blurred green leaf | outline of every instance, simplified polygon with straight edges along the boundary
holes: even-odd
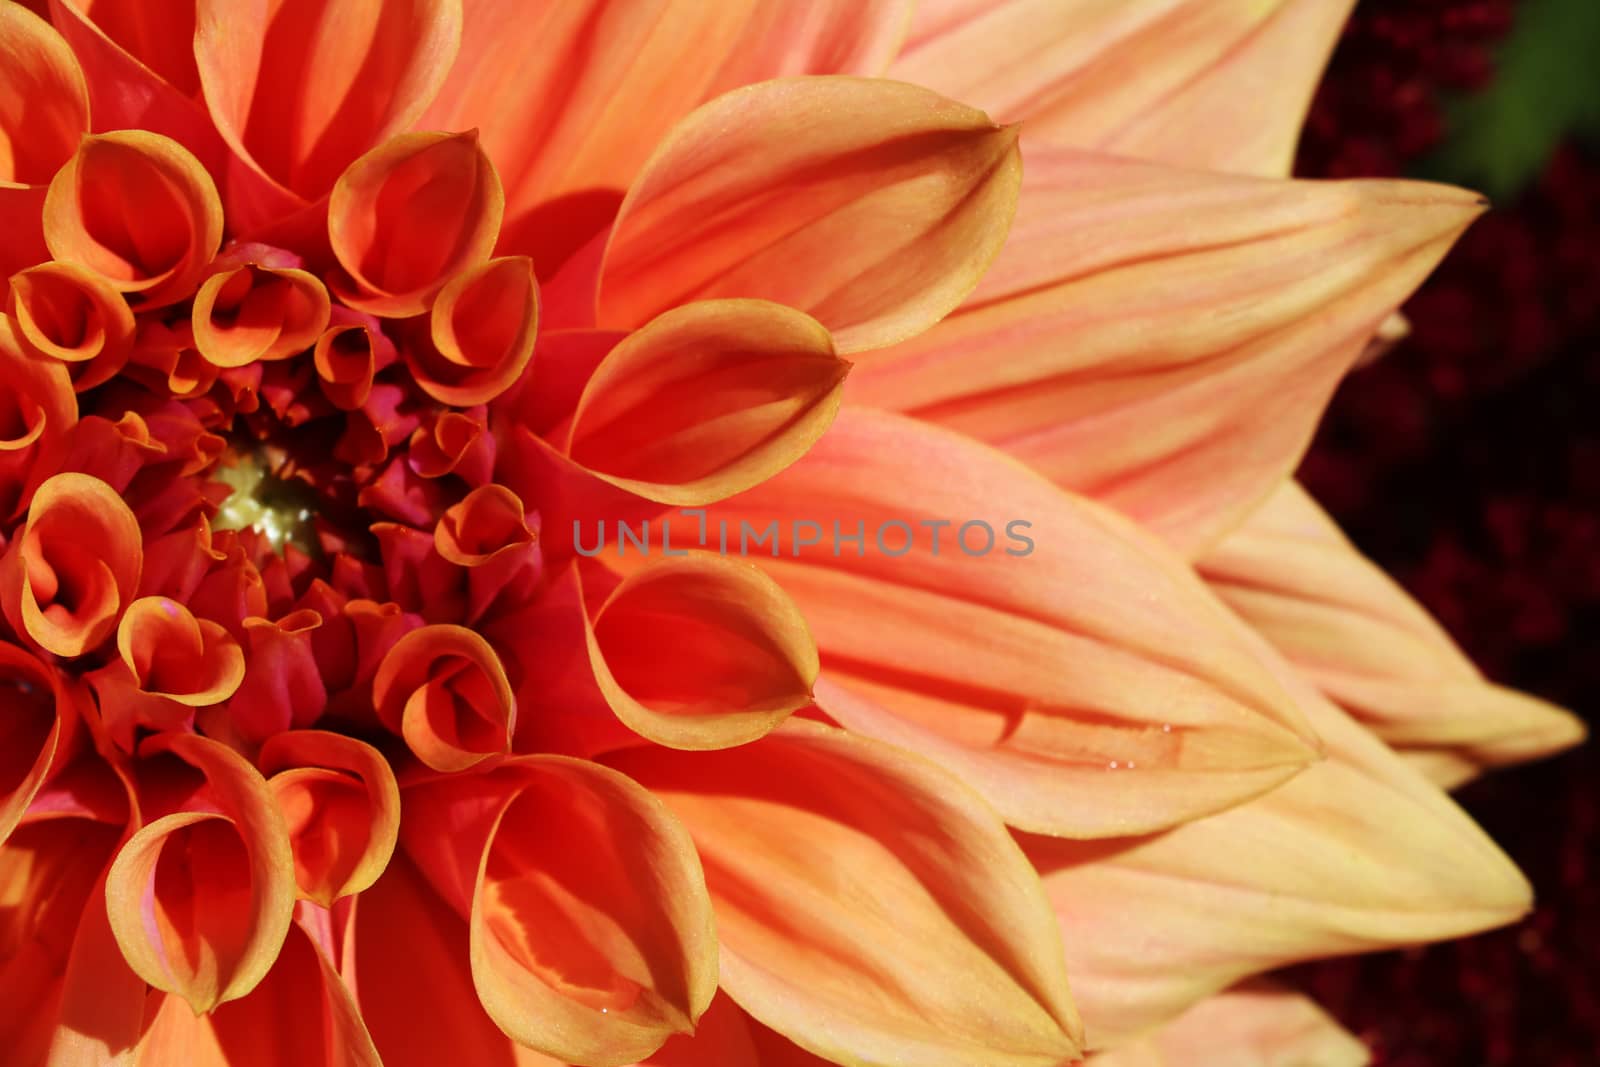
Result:
[[[1600,138],[1600,0],[1524,0],[1518,6],[1515,27],[1498,54],[1496,80],[1482,93],[1455,101],[1447,108],[1448,139],[1419,169],[1424,176],[1466,184],[1498,198],[1511,198],[1540,172],[1561,140],[1572,133]]]

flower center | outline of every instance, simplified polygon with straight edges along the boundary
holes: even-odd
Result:
[[[291,544],[313,555],[319,550],[314,523],[318,514],[318,496],[309,485],[299,479],[278,476],[285,469],[284,456],[272,446],[251,446],[231,449],[211,475],[233,490],[220,507],[211,525],[218,530],[253,529],[267,538],[275,550]]]

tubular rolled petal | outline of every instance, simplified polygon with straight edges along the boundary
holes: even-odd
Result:
[[[135,316],[120,294],[101,277],[81,266],[53,261],[11,275],[7,305],[21,339],[38,354],[68,363],[75,390],[81,392],[109,380],[125,366],[134,345]]]
[[[1214,542],[1286,477],[1301,457],[1332,390],[1394,308],[1413,291],[1485,205],[1480,196],[1448,187],[1401,181],[1304,182],[1211,175],[1030,144],[1018,220],[1003,253],[967,304],[919,338],[861,360],[848,383],[846,402],[889,408],[955,429],[1006,450],[1067,487],[1110,504],[1192,554]]]
[[[1515,921],[1530,908],[1531,889],[1514,866],[1473,821],[1433,785],[1348,716],[1292,679],[1293,669],[1279,661],[1277,666],[1327,743],[1328,758],[1279,788],[1251,802],[1158,835],[1092,843],[1021,835],[1023,848],[1041,874],[1061,924],[1076,997],[1099,1042],[1112,1047],[1184,1012],[1191,1004],[1243,978],[1304,960],[1460,937]]]
[[[460,272],[445,285],[432,305],[430,323],[432,349],[419,346],[407,348],[407,361],[417,385],[439,402],[464,408],[488,402],[512,387],[525,372],[534,351],[539,315],[539,293],[531,259],[519,256],[493,259]]]
[[[470,894],[470,964],[475,986],[487,1014],[515,1041],[566,1062],[594,1067],[619,1067],[650,1055],[673,1033],[689,1033],[717,990],[716,939],[700,866],[689,836],[660,802],[615,770],[553,755],[520,759],[510,771],[516,791],[492,816]]]
[[[4,846],[53,768],[68,714],[74,714],[68,704],[69,698],[56,671],[21,648],[0,642],[0,716],[0,848]]]
[[[382,1067],[350,990],[303,929],[293,924],[269,973],[247,996],[221,1005],[207,1015],[196,1015],[180,997],[168,996],[157,1005],[133,1055],[133,1067],[163,1067],[180,1063],[196,1067],[276,1067],[287,1063],[303,1067]]]
[[[223,213],[214,182],[199,161],[184,147],[164,136],[134,129],[87,136],[50,183],[44,206],[44,234],[55,259],[77,264],[97,274],[141,309],[173,304],[193,294],[219,246],[223,230]]]
[[[1452,786],[1486,768],[1540,758],[1580,743],[1586,735],[1582,720],[1545,702],[1489,683],[1418,603],[1356,549],[1302,488],[1290,481],[1196,564],[1201,574],[1219,595],[1325,694],[1403,754],[1413,754],[1446,777],[1443,783]]]
[[[25,521],[0,563],[0,604],[13,628],[56,656],[75,657],[93,649],[112,634],[124,609],[134,598],[142,565],[142,539],[138,524],[127,504],[103,481],[88,475],[71,472],[52,476],[33,494]]]
[[[1158,829],[1234,805],[1281,784],[1317,758],[1317,741],[1294,701],[1251,648],[1248,634],[1169,550],[1105,509],[1061,491],[1002,455],[945,431],[896,416],[846,408],[822,442],[784,474],[718,508],[734,539],[776,528],[771,560],[748,548],[794,600],[815,635],[822,666],[816,698],[829,715],[850,729],[921,753],[955,770],[1014,825],[1053,835],[1100,837]],[[799,547],[804,524],[824,515],[836,529],[815,531],[818,548]]]
[[[347,286],[334,279],[335,293],[347,305],[379,316],[404,317],[420,314],[456,275],[487,260],[499,230],[504,203],[499,181],[475,134],[412,133],[396,136],[356,160],[339,178],[330,196],[328,226],[333,252],[350,279]],[[491,288],[488,296],[504,295]]]
[[[316,344],[329,323],[330,301],[326,289],[315,276],[299,269],[266,267],[252,263],[216,273],[202,283],[193,303],[192,320],[195,347],[206,360],[221,368],[241,367],[254,362],[282,360],[294,356]]]
[[[740,745],[763,735],[795,711],[809,704],[818,669],[817,650],[800,612],[782,588],[753,565],[697,551],[684,557],[658,559],[629,575],[594,609],[587,640],[591,666],[607,703],[622,722],[648,739],[674,748],[705,749]]]
[[[260,744],[275,734],[294,728],[308,727],[324,710],[328,695],[313,650],[313,636],[324,624],[320,613],[310,609],[298,609],[276,620],[256,616],[246,617],[241,623],[249,666],[242,684],[229,702],[230,718],[244,739]]]
[[[600,327],[636,328],[667,309],[695,300],[745,297],[771,300],[807,312],[830,331],[841,353],[882,347],[924,331],[968,295],[999,251],[1014,212],[1021,173],[1016,130],[996,127],[983,113],[904,83],[842,77],[781,79],[735,90],[698,109],[673,129],[630,189],[605,252],[598,299]]]
[[[688,828],[704,866],[721,944],[721,985],[750,1015],[810,1051],[836,1062],[1050,1067],[1080,1054],[1082,1031],[1067,985],[1060,949],[1040,887],[992,810],[958,780],[903,750],[807,722],[794,721],[742,749],[703,754],[642,747],[612,754],[607,760],[661,798]]]
[[[200,707],[223,702],[236,692],[245,675],[245,658],[239,643],[218,623],[205,619],[196,619],[185,606],[164,596],[143,597],[130,604],[119,623],[117,638],[118,652],[142,690],[191,707]]]
[[[260,176],[303,201],[314,201],[327,194],[346,167],[363,153],[412,125],[432,99],[456,55],[461,23],[460,0],[290,0],[238,4],[230,0],[199,0],[195,14],[194,57],[208,110],[224,140]]]
[[[352,412],[361,409],[371,394],[375,375],[395,358],[394,346],[374,324],[350,322],[331,325],[313,345],[313,362],[323,393],[333,405],[343,411]]]
[[[66,42],[49,23],[19,3],[0,6],[0,188],[48,185],[58,168],[72,157],[89,126],[89,96],[81,68]]]
[[[451,624],[423,626],[398,639],[385,655],[372,684],[377,715],[387,728],[404,738],[414,754],[427,765],[442,772],[461,771],[489,757],[509,752],[516,715],[515,699],[498,654],[477,632]]]
[[[1314,89],[1353,4],[1353,0],[1263,0],[1257,3],[1214,3],[1209,0],[999,0],[942,0],[918,6],[907,46],[890,69],[890,76],[930,87],[983,108],[1004,121],[1026,122],[1030,138],[1176,164],[1240,173],[1286,175]]]
[[[266,741],[257,760],[284,816],[293,848],[296,880],[301,897],[330,908],[335,900],[368,888],[380,877],[394,852],[400,824],[400,796],[393,772],[378,750],[355,738],[316,730],[297,730],[279,734]]]
[[[838,408],[848,364],[836,356],[829,333],[811,317],[780,305],[758,300],[703,301],[666,312],[623,340],[602,359],[580,396],[568,435],[568,457],[612,484],[653,501],[685,505],[711,503],[762,482],[795,460],[826,431]]]
[[[290,926],[295,899],[294,866],[287,830],[264,778],[241,757],[221,743],[196,735],[164,734],[147,741],[145,752],[169,751],[203,771],[217,810],[180,810],[144,825],[122,846],[107,876],[106,905],[112,929],[128,965],[150,985],[183,998],[196,1015],[250,993],[270,971]]]

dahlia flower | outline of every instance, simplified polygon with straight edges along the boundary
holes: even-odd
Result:
[[[38,0],[0,5],[0,545],[0,1058],[5,1064],[966,1065],[1361,1062],[1361,1047],[1305,999],[1253,977],[1294,961],[1461,935],[1517,919],[1530,888],[1440,786],[1575,742],[1575,719],[1484,681],[1419,608],[1360,556],[1289,477],[1330,392],[1483,205],[1471,192],[1402,181],[1309,183],[1285,178],[1301,115],[1350,0],[533,0]]]

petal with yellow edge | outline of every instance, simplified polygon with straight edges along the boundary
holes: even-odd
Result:
[[[894,415],[846,408],[829,434],[800,462],[772,481],[711,511],[795,601],[816,638],[822,664],[816,699],[828,714],[850,729],[918,752],[956,771],[1014,825],[1066,836],[1105,836],[1155,830],[1231,806],[1283,783],[1317,758],[1317,740],[1291,698],[1249,647],[1247,633],[1167,548],[1102,507],[1062,491],[1007,457],[943,430]],[[779,535],[769,558],[743,538],[771,528]],[[814,548],[799,544],[807,532],[821,540]]]
[[[438,90],[457,52],[461,22],[461,0],[283,0],[240,5],[232,0],[199,0],[195,16],[194,54],[209,113],[226,143],[263,179],[303,201],[315,201],[329,191],[342,172],[358,156],[413,125]]]
[[[414,380],[423,391],[441,403],[464,407],[485,403],[505,392],[521,378],[533,354],[539,319],[539,292],[531,260],[521,256],[496,258],[461,271],[445,285],[431,307],[429,345],[419,337],[405,351]]]
[[[664,0],[620,4],[594,0],[532,0],[528,2],[475,2],[466,5],[461,55],[422,124],[423,128],[481,129],[485,147],[507,182],[509,250],[533,254],[543,275],[587,237],[601,229],[645,159],[674,123],[707,99],[731,88],[776,77],[805,74],[880,74],[891,58],[909,19],[910,0],[823,0],[798,6],[788,0]]]
[[[333,277],[334,293],[349,307],[379,315],[404,318],[422,313],[458,272],[487,261],[500,227],[504,201],[500,184],[474,133],[415,132],[396,136],[354,161],[337,180],[328,201],[328,231],[332,249],[348,278]],[[413,224],[418,217],[430,220],[426,227]]]
[[[197,619],[186,606],[166,597],[142,597],[129,605],[118,626],[117,641],[119,655],[141,690],[195,708],[222,702],[234,694],[245,676],[245,659],[239,643],[219,624],[207,619]]]
[[[961,431],[1008,451],[1061,484],[1111,504],[1191,553],[1214,541],[1289,474],[1303,453],[1330,394],[1390,312],[1413,291],[1486,204],[1478,195],[1444,186],[1402,181],[1303,182],[1206,174],[1068,150],[1046,149],[1030,142],[1018,221],[998,262],[966,305],[924,335],[859,361],[846,387],[846,402],[893,409]]]
[[[696,300],[744,297],[772,300],[805,311],[828,329],[841,353],[882,347],[924,331],[967,297],[999,251],[1015,209],[1021,170],[1016,129],[996,126],[981,112],[904,83],[845,77],[780,79],[732,91],[701,107],[672,129],[631,187],[606,248],[600,278],[598,325],[609,328],[637,327],[676,305]]]
[[[1447,796],[1338,709],[1292,678],[1292,667],[1278,667],[1327,744],[1330,757],[1264,797],[1158,835],[1092,842],[1022,836],[1022,845],[1041,875],[1060,921],[1078,1004],[1099,1042],[1114,1046],[1179,1015],[1195,1002],[1248,976],[1304,960],[1460,937],[1516,921],[1530,908],[1531,889],[1508,858]]]
[[[613,753],[606,759],[661,798],[687,827],[701,858],[716,915],[723,989],[755,1018],[813,1053],[846,1063],[915,1063],[923,1067],[964,1067],[978,1061],[994,1067],[1051,1067],[1080,1053],[1083,1032],[1070,996],[1060,946],[1040,886],[993,811],[957,779],[911,753],[810,722],[794,721],[744,748],[700,754],[642,747]]]
[[[485,639],[472,630],[452,624],[423,626],[404,635],[386,653],[373,680],[373,701],[379,718],[387,728],[404,738],[413,753],[429,767],[447,773],[462,771],[492,756],[509,752],[516,716],[516,702],[499,656]]]
[[[9,838],[55,765],[64,734],[76,712],[70,706],[70,697],[57,671],[22,648],[0,642],[0,706],[6,710],[0,718],[0,847]]]
[[[195,346],[205,360],[221,368],[242,367],[254,362],[284,360],[312,347],[329,324],[330,302],[326,288],[314,275],[302,270],[248,262],[219,270],[202,283],[193,303],[191,318]]]
[[[145,1028],[132,1058],[133,1067],[169,1067],[178,1063],[194,1067],[357,1067],[382,1067],[378,1055],[351,994],[340,977],[303,929],[293,924],[270,971],[249,994],[203,1015],[195,1014],[181,997],[153,992],[148,1002]]]
[[[163,734],[147,740],[140,753],[170,752],[204,773],[211,803],[206,810],[177,810],[143,826],[121,847],[106,879],[106,904],[112,930],[130,967],[151,986],[183,998],[197,1015],[246,995],[264,979],[283,945],[292,917],[295,899],[294,864],[287,828],[265,779],[240,756],[221,743],[198,735]]]
[[[1415,756],[1443,786],[1454,787],[1485,769],[1540,758],[1579,744],[1587,734],[1581,719],[1537,698],[1487,682],[1428,612],[1348,541],[1331,518],[1296,483],[1288,482],[1196,564],[1213,589],[1328,697],[1351,713],[1403,755]]]
[[[55,259],[80,264],[101,277],[139,309],[171,305],[193,295],[219,246],[223,231],[223,211],[212,177],[187,149],[167,137],[135,129],[86,136],[51,181],[43,209],[44,236]]]
[[[1354,0],[1174,0],[937,0],[919,5],[908,44],[890,70],[890,76],[925,85],[988,110],[1002,120],[1025,122],[1030,138],[1176,164],[1239,173],[1287,175],[1310,99]]]
[[[44,649],[61,657],[76,657],[94,649],[113,634],[124,609],[133,601],[144,559],[139,525],[128,505],[104,481],[72,471],[52,476],[34,492],[24,525],[18,530],[0,563],[0,606],[14,629]]]
[[[714,502],[760,483],[799,458],[826,430],[837,411],[848,364],[837,356],[828,331],[806,314],[765,300],[698,301],[663,313],[621,341],[600,362],[582,392],[566,435],[566,455],[591,473],[632,494],[663,503],[689,505]]]
[[[114,377],[125,366],[134,345],[135,317],[125,300],[108,281],[91,271],[75,264],[50,261],[15,273],[10,277],[7,306],[22,340],[38,354],[67,363],[76,392],[82,392]]]
[[[48,185],[57,170],[73,156],[83,135],[89,131],[89,92],[79,65],[67,43],[49,23],[23,5],[14,3],[0,7],[0,146],[0,195],[12,189]]]
[[[795,711],[810,704],[818,669],[817,650],[803,617],[784,589],[752,564],[698,551],[683,556],[657,559],[630,572],[618,582],[595,566],[583,567],[584,593],[591,606],[587,642],[591,666],[603,697],[620,720],[646,738],[674,748],[705,749],[738,746],[765,734]]]
[[[688,835],[659,801],[618,772],[589,762],[554,756],[521,757],[485,776],[420,785],[406,790],[402,843],[443,897],[470,921],[470,972],[485,1011],[519,1044],[585,1067],[619,1067],[649,1055],[673,1034],[691,1032],[717,988],[716,939],[699,863]]]
[[[1215,1062],[1241,1067],[1366,1067],[1372,1060],[1367,1048],[1308,997],[1266,981],[1249,982],[1202,1000],[1177,1018],[1129,1046],[1089,1058],[1088,1067],[1185,1067],[1192,1064]]]
[[[256,760],[284,816],[293,850],[296,880],[300,896],[329,908],[337,900],[370,887],[385,870],[397,843],[400,819],[400,792],[388,763],[375,748],[355,738],[318,730],[293,730],[270,737]]]

